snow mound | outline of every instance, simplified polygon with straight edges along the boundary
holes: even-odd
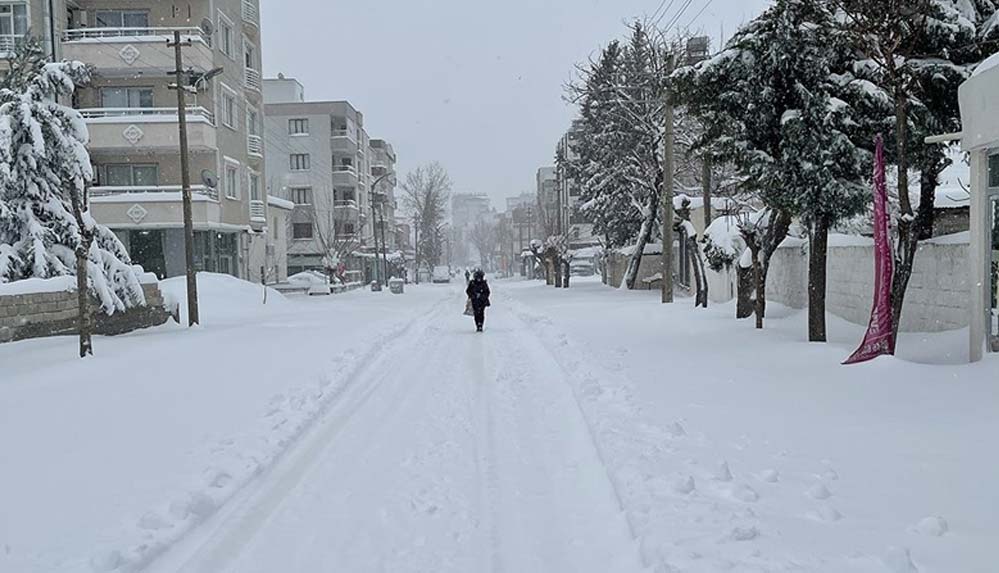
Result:
[[[694,479],[692,476],[688,475],[678,479],[673,485],[673,490],[677,493],[686,495],[692,493],[696,488]]]
[[[824,500],[829,498],[833,495],[826,485],[822,483],[818,483],[813,486],[807,491],[807,495],[812,498],[818,500]]]
[[[930,516],[922,519],[917,524],[913,526],[912,531],[916,533],[928,536],[939,537],[944,535],[950,530],[947,521],[943,518],[939,516]]]
[[[767,469],[760,473],[759,478],[761,481],[769,483],[777,483],[779,480],[779,472],[774,469]]]
[[[264,287],[228,275],[203,272],[197,274],[198,290],[199,312],[202,323],[222,323],[245,319],[246,314],[253,312],[260,313],[271,307],[276,308],[289,304],[284,295],[273,289],[267,287],[267,304],[263,304]],[[180,308],[182,317],[181,322],[186,324],[187,314],[186,277],[182,276],[164,280],[159,285],[168,308],[176,304]]]
[[[913,562],[908,548],[900,547],[889,547],[883,559],[883,563],[894,573],[917,573],[920,571]]]

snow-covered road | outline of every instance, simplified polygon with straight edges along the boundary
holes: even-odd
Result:
[[[439,304],[420,324],[389,344],[356,377],[348,392],[284,460],[244,492],[224,511],[156,564],[153,571],[217,572],[330,571],[629,572],[643,570],[621,506],[565,373],[529,327],[502,304],[489,315],[486,334],[474,334],[470,318],[458,315],[460,304]],[[453,301],[462,299],[456,288]]]

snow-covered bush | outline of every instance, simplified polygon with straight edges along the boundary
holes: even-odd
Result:
[[[729,269],[746,249],[746,245],[740,234],[740,219],[735,216],[723,216],[714,220],[710,226],[706,229],[702,240],[704,254],[709,267],[716,272]]]
[[[78,111],[59,103],[58,98],[72,95],[76,86],[89,81],[89,69],[79,61],[40,65],[33,74],[22,71],[24,86],[0,89],[0,284],[30,278],[47,278],[76,274],[76,248],[86,244],[82,236],[92,237],[87,255],[89,285],[104,311],[109,313],[144,304],[145,300],[138,276],[123,245],[112,232],[94,221],[85,205],[85,190],[94,177],[86,145],[89,139],[87,127]],[[79,216],[74,215],[75,203]]]

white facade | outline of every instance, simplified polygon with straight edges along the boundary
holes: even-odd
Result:
[[[996,304],[999,293],[999,116],[996,112],[996,103],[999,99],[999,55],[993,55],[960,89],[960,102],[963,128],[962,147],[971,157],[970,262],[969,283],[971,287],[970,336],[970,360],[979,361],[986,351],[999,352],[999,309]]]

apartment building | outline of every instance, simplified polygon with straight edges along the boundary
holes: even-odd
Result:
[[[567,211],[563,216],[569,242],[569,248],[575,250],[600,245],[599,238],[594,235],[594,225],[587,215],[580,210],[582,188],[580,183],[570,176],[562,167],[558,165],[556,175],[560,197],[563,204],[568,206]],[[570,128],[558,142],[558,153],[570,161],[578,159],[578,155],[574,149],[574,145],[580,129],[579,120],[573,122]]]
[[[268,183],[272,193],[293,202],[295,206],[291,219],[288,271],[294,273],[308,269],[324,269],[336,258],[351,270],[363,271],[369,278],[373,271],[376,242],[380,249],[383,226],[387,245],[395,245],[395,151],[387,141],[370,138],[364,127],[364,115],[347,101],[306,101],[304,88],[297,80],[280,76],[264,80],[264,88]]]
[[[93,84],[78,91],[75,100],[90,129],[90,150],[97,177],[90,195],[94,218],[116,231],[137,263],[163,277],[184,274],[184,248],[179,136],[176,92],[168,88],[174,81],[174,51],[168,45],[177,29],[183,37],[183,65],[192,72],[189,83],[193,93],[185,93],[195,236],[195,264],[199,270],[229,274],[255,281],[275,265],[277,244],[268,235],[268,202],[265,195],[265,170],[262,125],[262,91],[258,0],[193,0],[179,4],[154,0],[58,0],[65,15],[57,20],[68,24],[61,34],[61,56],[93,65],[96,71]]]
[[[561,234],[568,224],[567,218],[568,208],[567,202],[563,200],[558,183],[557,170],[555,166],[545,166],[538,169],[536,173],[536,190],[538,201],[538,216],[536,220],[538,227],[537,231],[540,237],[544,238],[553,235]]]
[[[38,38],[46,54],[50,57],[54,52],[57,59],[61,57],[61,38],[65,24],[65,16],[64,0],[55,1],[45,0],[2,0],[0,4],[0,73],[7,69],[6,59],[13,54],[15,47],[26,35],[30,34]]]

